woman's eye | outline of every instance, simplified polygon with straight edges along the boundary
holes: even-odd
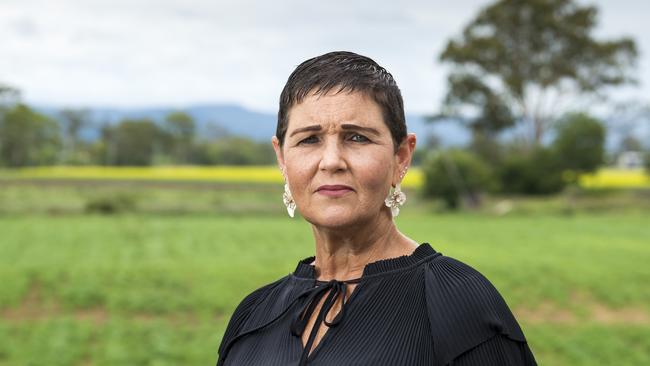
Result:
[[[312,143],[317,142],[317,137],[313,135],[307,138],[300,141],[299,144],[303,144],[304,143],[308,144]]]
[[[362,135],[358,134],[353,134],[351,138],[353,141],[358,142],[369,142],[369,139]]]

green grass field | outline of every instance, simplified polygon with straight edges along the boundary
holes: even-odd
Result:
[[[92,176],[74,176],[79,170],[21,171],[0,175],[0,365],[214,365],[219,342],[233,308],[251,291],[294,270],[297,260],[313,254],[312,230],[302,218],[289,219],[281,202],[282,187],[275,182],[276,169],[257,167],[260,179],[245,180],[250,170],[186,170],[180,175],[163,169],[153,176],[144,170],[120,170],[114,180],[102,178],[113,173],[104,169],[83,172]],[[520,321],[540,365],[650,365],[650,267],[650,190],[642,189],[615,190],[605,181],[595,189],[571,189],[554,197],[485,197],[482,209],[458,214],[441,214],[441,203],[422,200],[413,186],[406,185],[407,203],[396,222],[402,232],[480,270],[497,286]]]
[[[151,214],[95,215],[59,215],[25,214],[0,216],[0,365],[209,365],[215,363],[217,347],[232,310],[246,293],[294,270],[297,260],[313,254],[311,231],[307,222],[282,216],[281,205],[278,215],[231,215],[217,214],[155,215]],[[482,214],[460,214],[434,215],[406,207],[396,221],[401,231],[420,242],[429,242],[435,249],[472,265],[486,275],[502,293],[520,321],[540,365],[650,365],[650,256],[650,229],[648,213],[552,215],[517,215],[501,217]]]

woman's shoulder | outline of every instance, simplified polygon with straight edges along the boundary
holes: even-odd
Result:
[[[504,299],[494,285],[480,272],[468,264],[451,257],[442,255],[427,263],[425,274],[425,291],[427,307],[432,334],[437,350],[437,354],[441,361],[448,362],[464,352],[498,335],[504,336],[514,341],[525,343],[526,339],[519,325]]]
[[[231,316],[225,331],[218,351],[219,355],[223,355],[230,341],[243,331],[244,326],[252,321],[251,317],[254,317],[254,311],[261,301],[268,297],[270,292],[277,288],[287,281],[290,276],[285,276],[270,283],[263,285],[244,296],[243,298],[236,307]]]
[[[268,297],[270,293],[287,282],[291,277],[287,275],[273,281],[269,283],[265,284],[246,294],[236,307],[231,318],[231,320],[240,318],[247,315],[260,301]]]
[[[267,293],[287,280],[289,276],[282,276],[284,277],[275,280],[269,283],[262,285],[244,296],[237,308],[243,308],[248,307],[256,302],[258,298],[263,298]]]
[[[477,287],[468,285],[473,284],[487,286],[491,291],[487,291],[482,295],[494,295],[491,292],[496,290],[490,281],[480,272],[469,264],[455,258],[439,253],[439,255],[427,262],[427,273],[432,281],[439,285],[447,287],[452,286],[461,293],[479,290],[486,290],[481,286]],[[474,295],[481,295],[480,293]]]

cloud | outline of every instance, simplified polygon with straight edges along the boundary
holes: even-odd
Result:
[[[131,106],[169,104],[179,106],[200,102],[231,102],[274,113],[281,88],[294,67],[307,58],[333,50],[352,50],[374,58],[394,75],[403,93],[407,110],[414,112],[430,112],[435,110],[444,92],[445,70],[436,62],[437,56],[449,37],[459,33],[462,27],[487,1],[458,0],[453,2],[433,1],[348,1],[308,2],[295,0],[278,2],[253,1],[145,0],[132,1],[60,0],[55,2],[39,0],[6,0],[0,3],[0,80],[19,87],[29,101],[46,104]]]

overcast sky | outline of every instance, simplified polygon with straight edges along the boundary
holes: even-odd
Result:
[[[236,103],[252,109],[275,113],[280,92],[290,72],[303,60],[333,50],[350,50],[373,58],[393,74],[403,94],[407,111],[413,113],[430,113],[436,110],[445,91],[445,70],[436,59],[449,37],[458,35],[462,28],[488,1],[477,0],[431,1],[261,1],[169,0],[0,0],[0,81],[19,88],[29,103],[63,106],[151,106],[168,105],[180,107],[198,103]],[[616,92],[615,99],[646,99],[650,91],[650,25],[650,1],[643,0],[592,1],[601,8],[598,37],[634,36],[641,51],[639,70],[641,86]]]

